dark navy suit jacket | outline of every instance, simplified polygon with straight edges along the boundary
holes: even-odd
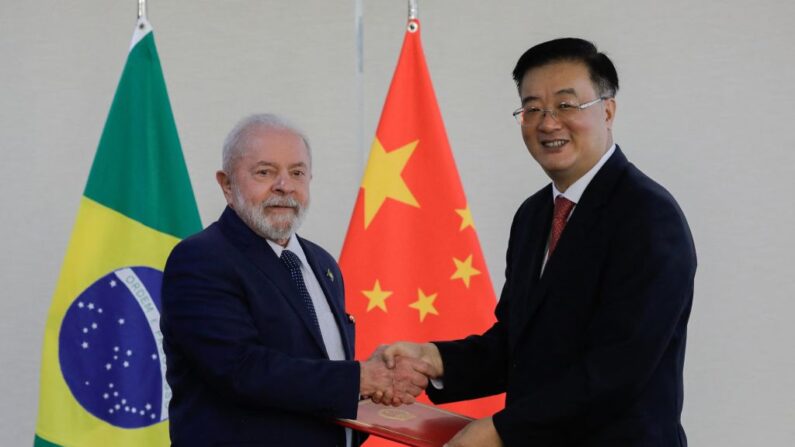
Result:
[[[232,209],[227,208],[218,221],[199,233],[180,242],[171,253],[164,271],[161,325],[167,362],[167,379],[173,393],[169,408],[171,442],[176,446],[345,446],[344,429],[331,423],[332,417],[356,418],[359,389],[359,364],[353,361],[354,325],[345,313],[343,279],[337,264],[329,253],[311,242],[299,238],[302,248],[325,293],[340,330],[347,361],[329,361],[318,327],[313,324],[288,272],[264,239],[258,236],[243,223]]]
[[[691,309],[696,261],[695,249],[685,217],[670,194],[632,165],[618,148],[590,182],[570,217],[555,251],[540,276],[553,209],[551,185],[525,200],[515,215],[507,253],[506,282],[496,311],[497,321],[485,334],[457,341],[438,343],[444,364],[444,389],[428,391],[434,402],[467,399],[506,391],[506,408],[493,416],[494,425],[506,446],[538,446],[683,447],[688,444],[680,422],[683,394],[683,369],[687,323]]]

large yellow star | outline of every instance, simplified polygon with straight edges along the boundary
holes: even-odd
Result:
[[[450,279],[452,280],[457,279],[461,279],[464,283],[467,288],[469,288],[470,282],[470,277],[481,274],[481,272],[473,267],[472,266],[472,253],[466,260],[462,261],[454,257],[453,260],[456,266],[456,270]]]
[[[474,230],[474,224],[470,209],[468,203],[467,204],[466,208],[462,209],[455,209],[455,211],[462,219],[459,230],[462,231],[468,227],[472,227]]]
[[[416,302],[409,304],[409,307],[419,310],[419,316],[421,323],[429,312],[434,315],[439,315],[436,309],[433,304],[438,294],[427,295],[427,297],[422,290],[418,288],[418,299]]]
[[[419,204],[401,176],[403,170],[419,141],[419,139],[387,153],[379,140],[375,137],[371,150],[369,160],[362,183],[364,191],[364,206],[365,228],[367,228],[387,198],[419,208]]]
[[[368,298],[369,302],[366,311],[368,312],[374,308],[377,307],[387,313],[386,302],[385,304],[386,299],[394,293],[392,291],[388,291],[382,290],[380,284],[379,280],[376,280],[374,286],[372,290],[363,290],[362,293]]]

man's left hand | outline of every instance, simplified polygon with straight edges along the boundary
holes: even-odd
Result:
[[[493,424],[492,417],[475,420],[470,423],[455,435],[451,440],[446,443],[444,447],[502,447],[503,444]]]

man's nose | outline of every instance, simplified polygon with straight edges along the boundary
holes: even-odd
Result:
[[[272,189],[277,192],[287,193],[292,191],[293,189],[292,185],[289,178],[286,174],[279,174],[272,185]]]
[[[553,116],[554,111],[546,110],[543,114],[537,126],[538,130],[546,132],[551,131],[557,130],[561,127],[561,123],[557,118]]]

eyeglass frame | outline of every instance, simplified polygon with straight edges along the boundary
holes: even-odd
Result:
[[[569,104],[564,102],[558,105],[558,107],[565,104],[571,107],[569,108],[563,110],[582,111],[600,102],[612,98],[609,96],[602,96],[582,104],[577,105]],[[561,122],[559,115],[559,109],[541,109],[535,108],[541,113],[539,123],[548,114],[556,121]],[[512,113],[512,115],[520,126],[526,126],[523,116],[525,111],[527,111],[528,107],[521,107]]]

